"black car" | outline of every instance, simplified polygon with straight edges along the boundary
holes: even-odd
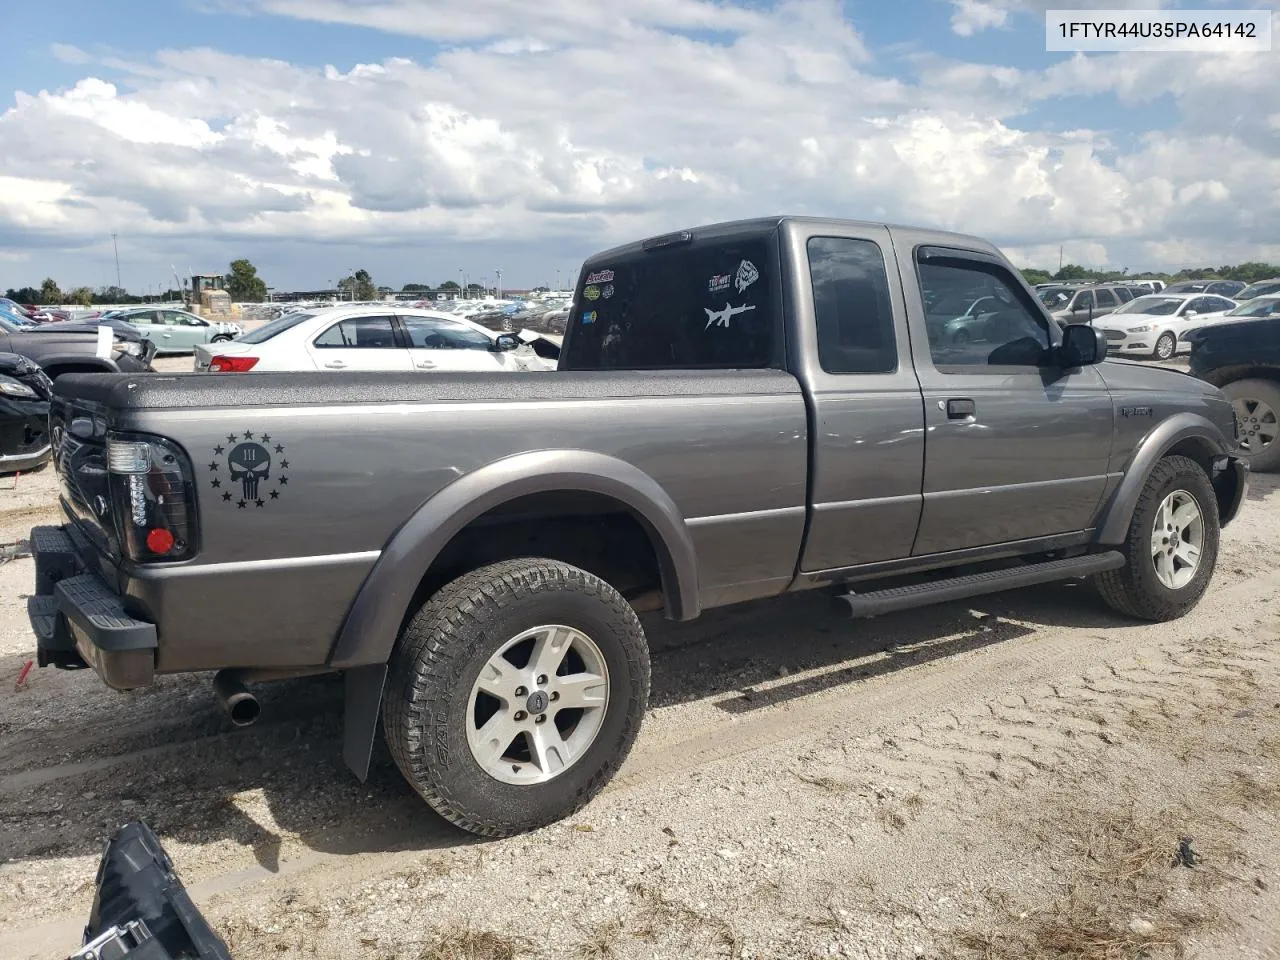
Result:
[[[35,326],[19,326],[0,313],[0,352],[18,353],[39,364],[48,376],[54,379],[64,373],[91,372],[115,372],[136,373],[152,371],[150,363],[156,352],[155,345],[141,336],[135,328],[91,321],[47,324]],[[100,349],[98,331],[100,325],[111,329],[111,340],[104,351]]]
[[[1248,455],[1252,469],[1263,472],[1280,470],[1280,316],[1270,316],[1264,311],[1268,304],[1254,300],[1256,316],[1232,322],[1216,323],[1190,332],[1186,338],[1191,344],[1190,370],[1192,374],[1220,388],[1232,403],[1236,414],[1238,439],[1241,447]]]
[[[18,354],[0,352],[0,474],[31,470],[45,463],[50,458],[50,441],[48,433],[49,402],[51,398],[52,382],[37,364]]]

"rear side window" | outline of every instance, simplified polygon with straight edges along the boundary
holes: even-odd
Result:
[[[598,261],[586,268],[581,278],[559,369],[745,369],[771,366],[779,348],[776,274],[769,240],[762,236],[743,240],[711,240],[626,255],[608,263]]]
[[[393,349],[397,347],[392,320],[389,316],[350,317],[329,327],[313,342],[317,348],[373,349]]]
[[[897,367],[897,353],[887,275],[881,250],[874,242],[860,239],[815,237],[808,241],[807,248],[813,291],[820,365],[826,373],[839,374],[893,372]]]

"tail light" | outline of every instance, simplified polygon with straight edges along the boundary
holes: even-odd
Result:
[[[210,372],[229,372],[236,373],[250,371],[258,362],[260,358],[254,357],[232,356],[218,355],[211,359],[209,367]]]
[[[188,559],[196,553],[195,487],[191,463],[179,447],[159,437],[111,433],[107,438],[107,461],[114,518],[123,552],[131,559],[138,561],[176,561]]]

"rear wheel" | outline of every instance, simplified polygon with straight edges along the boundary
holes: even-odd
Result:
[[[1156,342],[1153,354],[1158,360],[1169,360],[1175,355],[1177,347],[1177,338],[1173,333],[1165,332],[1160,335]]]
[[[435,810],[462,829],[485,836],[505,836],[550,824],[575,812],[603,788],[626,757],[638,732],[647,702],[650,672],[646,638],[634,610],[616,590],[592,574],[563,563],[539,558],[496,563],[462,576],[436,593],[408,623],[391,658],[383,718],[389,748],[402,774]]]
[[[1216,497],[1205,471],[1194,461],[1178,455],[1160,459],[1151,473],[1136,506],[1122,551],[1127,559],[1124,567],[1098,575],[1095,583],[1104,601],[1117,611],[1146,621],[1166,621],[1182,617],[1198,603],[1212,576],[1217,557],[1220,529]]]
[[[211,338],[210,342],[214,343],[225,342],[232,340],[231,336],[227,334],[217,334]]]
[[[1280,384],[1264,379],[1250,379],[1228,383],[1222,391],[1232,403],[1236,418],[1240,446],[1247,453],[1251,468],[1261,471],[1271,471],[1280,468],[1280,403]]]

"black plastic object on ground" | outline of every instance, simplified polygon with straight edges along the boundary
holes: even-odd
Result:
[[[232,960],[226,947],[194,905],[157,837],[147,825],[136,820],[120,828],[108,841],[99,866],[96,894],[81,949],[72,956],[73,960],[113,960],[123,957],[139,960]]]

